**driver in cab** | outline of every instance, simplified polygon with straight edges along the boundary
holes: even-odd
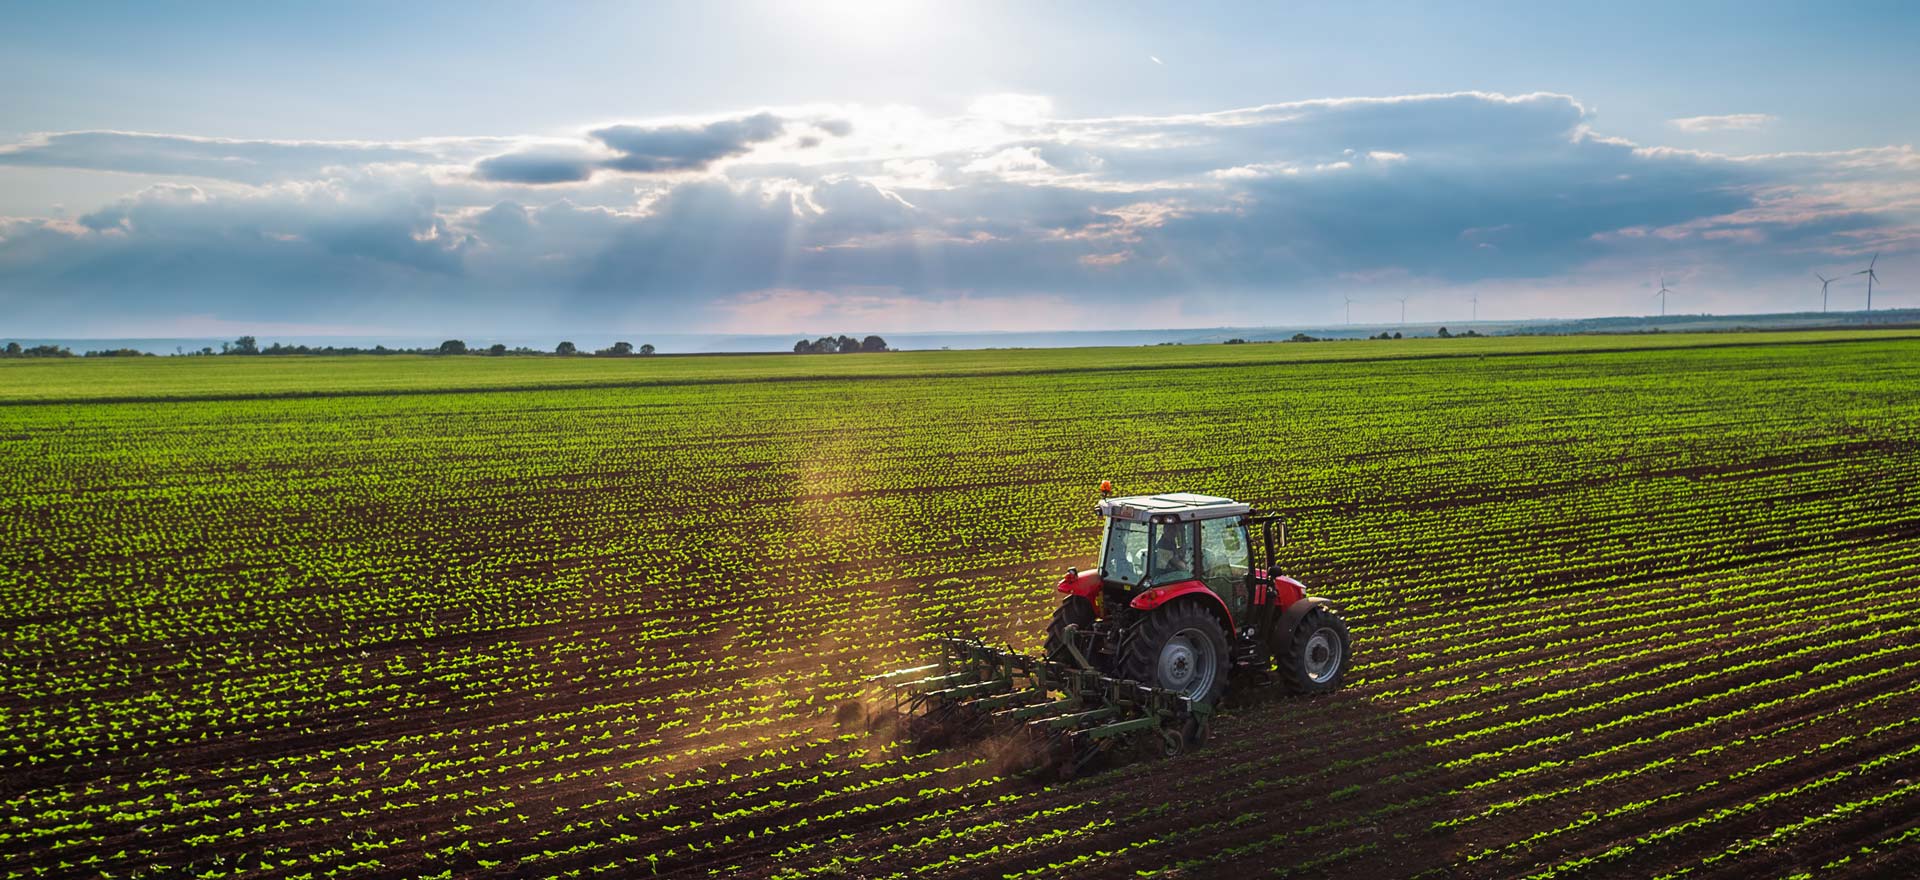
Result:
[[[1183,525],[1162,528],[1153,552],[1151,581],[1157,585],[1193,579],[1193,549],[1187,539],[1191,526]]]

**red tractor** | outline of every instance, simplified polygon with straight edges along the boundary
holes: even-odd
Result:
[[[1057,587],[1065,596],[1049,627],[1045,647],[1046,659],[1179,693],[1196,702],[1212,702],[1224,691],[1231,670],[1274,670],[1292,691],[1317,694],[1338,688],[1350,662],[1351,646],[1348,628],[1326,599],[1308,596],[1301,582],[1273,571],[1276,550],[1285,540],[1281,520],[1226,498],[1184,493],[1171,494],[1102,499],[1095,510],[1105,521],[1098,568],[1084,572],[1071,569]],[[1257,529],[1265,551],[1256,565],[1251,538]]]
[[[1322,693],[1340,687],[1352,655],[1348,628],[1325,599],[1307,596],[1302,583],[1271,571],[1285,532],[1281,521],[1226,498],[1178,493],[1102,499],[1095,510],[1105,521],[1098,569],[1068,572],[1057,588],[1066,594],[1048,629],[1043,657],[960,636],[943,637],[941,661],[876,677],[892,687],[894,710],[908,739],[930,745],[991,730],[1021,730],[1047,744],[1048,765],[1069,777],[1126,742],[1144,742],[1170,756],[1205,742],[1212,717],[1233,670],[1275,673],[1295,692]],[[1251,539],[1256,529],[1262,538],[1264,566],[1255,566]]]

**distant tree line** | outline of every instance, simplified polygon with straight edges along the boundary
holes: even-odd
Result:
[[[76,356],[69,348],[50,344],[24,347],[19,342],[8,342],[4,348],[0,350],[0,357],[11,358],[66,358]],[[151,353],[129,348],[91,350],[85,352],[80,356],[89,357],[140,357],[151,356]]]
[[[193,352],[178,352],[183,355],[276,356],[281,355],[390,355],[579,356],[586,355],[571,341],[561,341],[552,353],[522,346],[510,348],[500,342],[484,348],[470,348],[463,340],[450,339],[432,347],[410,348],[391,348],[380,344],[370,347],[289,345],[276,342],[264,347],[259,345],[256,337],[248,335],[222,344],[217,352],[209,346]],[[635,345],[621,340],[606,348],[592,352],[590,356],[609,357],[651,356],[657,351],[652,344]],[[65,349],[53,352],[53,346],[39,346],[23,354],[11,354],[7,356],[71,356]],[[89,355],[143,354],[130,348],[109,352],[88,352]]]
[[[1279,341],[1296,343],[1330,341],[1352,341],[1357,337],[1346,337],[1326,338],[1312,336],[1302,332],[1297,332],[1289,338]],[[1444,326],[1437,329],[1435,337],[1444,339],[1456,338],[1483,337],[1481,333],[1471,330],[1460,333],[1452,333]],[[1404,338],[1402,333],[1397,331],[1381,333],[1364,337],[1368,340],[1394,340]],[[1234,337],[1223,340],[1222,344],[1229,345],[1249,344],[1250,340],[1240,337]],[[1156,345],[1180,345],[1184,343],[1174,341],[1156,343]],[[1260,340],[1260,342],[1268,342],[1273,340]]]
[[[433,347],[411,348],[288,345],[276,342],[262,348],[254,336],[246,335],[220,345],[218,352],[209,346],[190,352],[175,350],[179,355],[194,356],[234,355],[245,356],[312,355],[442,355],[604,357],[616,358],[654,355],[657,349],[651,344],[636,345],[621,340],[606,348],[584,353],[571,341],[561,341],[551,353],[522,346],[510,348],[500,342],[481,349],[469,348],[463,340],[449,339]],[[842,335],[798,340],[791,349],[796,354],[824,354],[892,351],[883,337],[871,334],[861,339]],[[8,342],[0,352],[0,358],[76,357],[69,348],[48,344],[24,347],[18,342]],[[121,348],[83,352],[84,357],[126,357],[153,356],[137,349]],[[1439,338],[1482,337],[1474,329],[1456,334],[1441,326],[1435,335]],[[1287,342],[1316,342],[1324,339],[1297,332]],[[1368,339],[1400,339],[1402,334],[1383,332]],[[1249,340],[1237,337],[1223,341],[1230,345],[1248,344]],[[1176,345],[1180,343],[1164,342],[1159,345]]]
[[[801,339],[794,344],[792,352],[803,354],[823,354],[869,352],[882,352],[890,350],[885,340],[877,335],[869,335],[863,339],[857,340],[850,336],[842,335],[837,337],[823,336],[816,340]]]
[[[1481,333],[1471,330],[1460,333],[1453,333],[1443,326],[1438,329],[1435,335],[1438,338],[1474,338],[1483,337]],[[1286,342],[1350,341],[1354,337],[1338,338],[1331,339],[1311,336],[1304,333],[1296,333]],[[1402,339],[1403,335],[1399,332],[1383,332],[1363,338],[1370,340],[1389,340]]]
[[[637,348],[630,342],[620,341],[607,348],[591,352],[594,357],[613,357],[652,356],[656,350],[652,344],[642,344]],[[553,353],[560,356],[577,356],[582,355],[575,344],[569,341],[561,341]]]
[[[74,357],[72,350],[63,347],[52,345],[41,345],[23,348],[18,342],[9,342],[5,347],[3,356],[11,358],[30,357]]]

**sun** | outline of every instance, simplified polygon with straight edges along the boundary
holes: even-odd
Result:
[[[897,41],[924,26],[930,20],[933,4],[917,0],[808,0],[787,5],[790,14],[806,20],[809,31],[854,44],[877,45]]]

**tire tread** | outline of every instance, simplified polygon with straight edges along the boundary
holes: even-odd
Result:
[[[1349,630],[1338,614],[1325,607],[1318,607],[1306,614],[1296,625],[1288,637],[1286,649],[1277,657],[1278,670],[1281,678],[1291,692],[1303,694],[1317,694],[1333,691],[1341,685],[1352,664],[1352,642]],[[1311,634],[1322,626],[1328,626],[1337,633],[1342,650],[1341,665],[1332,679],[1325,683],[1315,683],[1307,676],[1304,666],[1305,648]]]
[[[1145,684],[1156,685],[1155,670],[1161,649],[1174,634],[1188,627],[1198,627],[1208,634],[1214,644],[1216,669],[1211,692],[1198,701],[1217,700],[1225,688],[1232,667],[1226,638],[1216,617],[1190,600],[1162,606],[1153,610],[1137,625],[1124,642],[1123,655],[1118,667],[1120,677]]]

